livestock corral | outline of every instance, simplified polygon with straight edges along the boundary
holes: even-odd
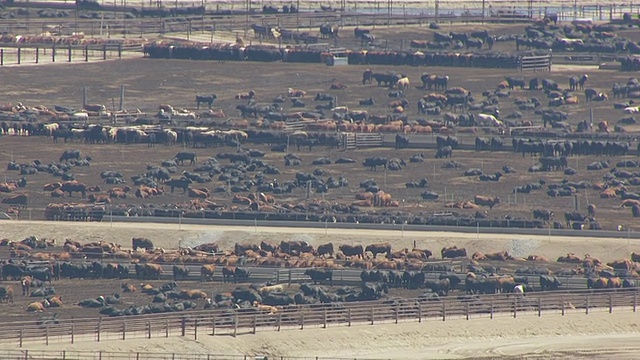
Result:
[[[234,334],[241,328],[271,326],[304,326],[304,316],[311,324],[356,322],[361,321],[385,321],[402,318],[444,317],[453,315],[508,312],[558,310],[598,307],[636,306],[638,281],[637,264],[640,254],[631,253],[629,257],[605,263],[596,257],[570,254],[553,259],[533,254],[525,258],[513,256],[506,251],[468,254],[465,248],[454,246],[432,251],[425,249],[393,249],[390,243],[355,245],[326,243],[315,247],[304,241],[236,243],[233,249],[222,249],[216,242],[171,251],[156,247],[151,239],[135,238],[125,245],[104,242],[82,243],[67,239],[63,244],[31,236],[19,241],[4,239],[0,242],[1,256],[12,260],[3,263],[0,296],[10,311],[1,312],[7,333],[1,338],[15,343],[43,336],[42,328],[56,329],[58,324],[73,332],[73,319],[125,317],[140,317],[153,314],[183,312],[196,316],[188,320],[187,328],[198,327],[198,317],[205,328],[233,329],[234,314],[240,316],[241,325],[236,322]],[[121,324],[107,321],[101,331],[108,333],[128,330],[111,328]],[[359,310],[349,310],[355,302],[367,304],[368,312],[360,314]],[[82,335],[86,330],[82,320],[76,323],[76,335]],[[176,316],[162,328],[168,333],[175,326]],[[28,319],[26,334],[19,330],[24,319]],[[161,330],[156,320],[149,318],[157,332]],[[52,330],[52,336],[60,336],[60,332]]]
[[[4,202],[23,218],[76,219],[101,219],[104,214],[359,222],[456,225],[489,227],[580,228],[617,230],[633,228],[634,214],[640,215],[636,187],[638,183],[633,97],[635,86],[628,73],[590,69],[554,71],[543,75],[483,69],[369,66],[330,67],[308,64],[219,63],[144,59],[85,65],[81,67],[14,69],[4,74],[8,81],[2,127],[3,184]],[[126,88],[125,108],[133,108],[127,125],[113,108],[122,83]],[[391,71],[404,72],[412,82],[397,88]],[[83,85],[88,88],[88,105],[78,107]],[[570,96],[559,89],[581,87]],[[586,102],[585,95],[594,95],[602,100]],[[214,109],[199,110],[203,105]]]

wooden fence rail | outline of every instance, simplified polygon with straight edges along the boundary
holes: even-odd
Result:
[[[471,319],[477,317],[511,316],[515,318],[522,315],[537,316],[550,312],[564,314],[568,312],[618,311],[623,310],[637,312],[638,289],[617,290],[616,289],[561,292],[538,292],[519,296],[512,294],[482,295],[469,295],[460,300],[453,297],[447,297],[434,300],[425,298],[398,300],[381,299],[377,301],[288,307],[274,313],[260,312],[256,309],[218,309],[207,311],[194,311],[170,314],[156,314],[136,316],[62,320],[57,324],[39,325],[35,322],[6,322],[0,329],[0,343],[22,347],[28,342],[48,344],[52,342],[99,341],[110,339],[148,338],[182,336],[196,339],[200,336],[253,334],[262,330],[302,329],[310,327],[350,326],[356,324],[398,323],[407,321],[446,320],[452,317]]]

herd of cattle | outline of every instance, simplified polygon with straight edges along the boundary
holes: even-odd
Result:
[[[518,68],[520,56],[543,55],[548,51],[565,52],[627,54],[640,53],[640,47],[637,43],[616,34],[616,30],[626,30],[625,25],[617,27],[613,24],[595,25],[588,22],[576,21],[561,27],[543,20],[525,28],[525,34],[494,35],[485,30],[472,32],[448,33],[433,31],[433,40],[413,40],[407,45],[422,50],[376,50],[380,45],[369,29],[355,28],[354,34],[368,50],[351,50],[346,52],[350,64],[403,65],[424,66],[456,66],[502,68]],[[300,48],[280,49],[276,46],[266,45],[221,44],[212,46],[208,44],[169,42],[164,41],[146,44],[144,51],[147,56],[154,58],[168,58],[223,61],[232,60],[302,62],[324,63],[331,54],[316,49]],[[318,42],[318,37],[306,32],[301,34],[297,32],[270,26],[254,24],[252,27],[257,37],[290,39],[298,42],[313,43]],[[515,53],[492,51],[495,42],[514,42]],[[326,24],[320,27],[320,36],[335,37],[339,29]],[[623,56],[618,59],[624,67],[627,62]],[[482,50],[486,43],[488,50]],[[540,53],[531,52],[532,48]],[[529,52],[520,52],[525,48]],[[477,52],[469,52],[475,48]]]
[[[567,277],[575,276],[584,277],[588,289],[613,288],[635,288],[640,254],[632,253],[630,259],[617,260],[606,264],[588,254],[583,259],[573,254],[559,257],[555,264],[542,256],[532,255],[527,258],[515,258],[505,251],[485,254],[476,251],[469,259],[465,248],[445,247],[440,252],[442,259],[466,259],[466,267],[462,271],[448,263],[427,261],[434,255],[427,249],[395,250],[387,243],[371,244],[366,246],[343,244],[336,248],[330,243],[314,247],[303,241],[282,241],[279,245],[263,241],[260,245],[235,243],[233,251],[222,251],[215,242],[177,250],[156,249],[151,240],[144,238],[132,238],[132,248],[126,249],[119,244],[98,242],[84,244],[66,239],[62,249],[56,248],[55,242],[32,236],[18,242],[2,240],[0,244],[10,248],[11,260],[2,262],[2,281],[19,281],[23,295],[42,299],[28,305],[27,311],[40,312],[49,307],[62,307],[62,296],[56,295],[52,281],[64,278],[75,279],[118,279],[159,280],[163,274],[162,264],[172,265],[173,281],[159,287],[141,284],[140,291],[154,297],[150,304],[139,308],[118,309],[122,301],[119,293],[80,301],[76,305],[87,308],[99,308],[102,315],[120,316],[188,310],[200,306],[193,300],[201,300],[204,308],[254,308],[275,313],[279,309],[261,308],[299,304],[331,303],[376,300],[386,295],[391,288],[426,289],[421,299],[432,301],[455,291],[472,295],[517,292],[521,294],[532,291],[558,290],[563,285],[558,276]],[[190,267],[184,264],[200,265],[199,278],[201,282],[213,281],[217,266],[222,267],[223,282],[251,283],[251,268],[257,266],[306,268],[305,274],[314,285],[302,284],[296,294],[282,284],[259,284],[212,296],[199,289],[180,289],[175,281],[189,280]],[[333,271],[342,268],[360,268],[361,287],[344,287],[334,290],[316,283],[333,286]],[[0,287],[0,300],[13,301],[13,286]],[[129,283],[122,283],[122,291],[126,293],[138,291],[138,287]],[[501,273],[500,265],[515,268],[508,274]],[[529,282],[536,279],[538,285]]]

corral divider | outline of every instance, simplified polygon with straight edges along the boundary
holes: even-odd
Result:
[[[381,147],[385,136],[381,133],[341,133],[342,137],[341,142],[344,150],[351,150],[360,148],[375,147]]]
[[[551,55],[529,56],[524,56],[519,57],[518,61],[518,65],[520,72],[529,71],[537,72],[538,71],[551,71],[551,67],[552,63]]]

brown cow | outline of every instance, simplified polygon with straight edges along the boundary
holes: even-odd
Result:
[[[152,264],[148,263],[144,265],[144,270],[145,278],[148,279],[154,279],[159,280],[161,275],[163,271],[161,266],[158,264]]]
[[[0,287],[0,301],[1,303],[4,299],[5,300],[9,303],[13,303],[13,287],[11,286],[7,286],[5,287]]]
[[[620,260],[616,260],[612,262],[607,263],[607,265],[617,270],[631,270],[635,269],[635,265],[631,260],[627,259],[622,259]]]
[[[187,188],[188,192],[188,197],[205,199],[209,197],[209,190],[205,188],[199,189],[194,189],[190,187]]]
[[[26,194],[19,194],[11,196],[4,198],[0,203],[12,205],[17,205],[20,207],[26,207],[28,203],[29,199],[28,195]]]
[[[347,86],[345,84],[339,83],[333,83],[330,85],[330,89],[333,90],[343,90],[347,89]]]
[[[6,193],[10,193],[16,191],[18,188],[17,184],[13,183],[9,183],[3,182],[5,183],[0,183],[0,192]]]
[[[546,257],[538,255],[530,255],[527,257],[527,261],[542,262],[549,262],[549,261]]]
[[[61,187],[61,183],[59,182],[56,182],[52,183],[44,184],[43,191],[52,191],[57,189]]]
[[[362,245],[350,245],[344,244],[339,246],[339,250],[346,256],[356,256],[362,259],[364,259],[364,249]]]
[[[355,196],[356,200],[369,200],[373,201],[374,195],[372,192],[364,192],[360,193],[357,193]]]
[[[614,278],[609,278],[607,285],[607,288],[622,288],[622,280],[618,277],[612,277]]]
[[[485,206],[489,206],[491,210],[496,204],[500,203],[500,197],[476,195],[474,199],[475,204]]]
[[[206,299],[207,295],[204,291],[200,290],[183,290],[179,292],[179,297],[183,299]]]
[[[568,253],[566,256],[562,256],[558,257],[557,262],[572,263],[581,263],[582,261],[582,259],[574,254],[572,253]]]

